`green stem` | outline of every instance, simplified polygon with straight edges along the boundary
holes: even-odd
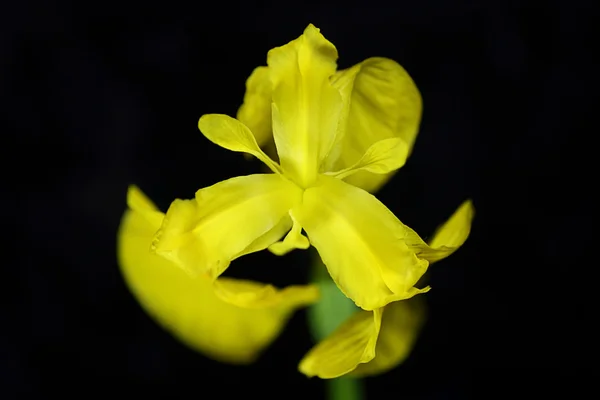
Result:
[[[308,320],[310,329],[316,341],[320,341],[331,334],[352,315],[358,310],[354,303],[344,295],[342,293],[331,279],[317,252],[312,250],[312,268],[311,279],[312,283],[317,284],[321,292],[321,300],[316,304],[310,307],[308,311]],[[346,375],[338,378],[325,380],[327,400],[362,400],[366,398],[365,390],[361,379]]]
[[[366,399],[365,392],[362,380],[360,379],[347,376],[344,376],[339,378],[327,380],[326,383],[326,398],[329,400],[359,400]]]

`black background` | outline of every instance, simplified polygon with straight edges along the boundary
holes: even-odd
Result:
[[[377,196],[401,219],[426,237],[466,198],[473,198],[477,213],[470,239],[457,254],[431,268],[430,319],[409,361],[390,373],[367,380],[369,398],[436,399],[543,397],[562,389],[571,396],[583,391],[596,375],[594,319],[595,275],[593,201],[594,179],[598,65],[593,61],[594,23],[599,17],[591,1],[525,2],[429,1],[311,3],[149,2],[7,3],[0,14],[1,43],[2,167],[3,256],[0,297],[0,398],[28,398],[134,396],[138,398],[322,398],[325,386],[317,379],[308,380],[295,369],[298,361],[311,345],[303,313],[297,313],[283,334],[253,367],[235,367],[219,364],[183,347],[148,318],[126,289],[115,262],[115,233],[124,208],[127,185],[135,182],[165,210],[174,197],[191,198],[196,190],[227,178],[259,171],[260,164],[212,145],[197,130],[197,119],[206,112],[234,114],[242,99],[245,79],[255,66],[265,64],[267,50],[298,37],[311,21],[339,48],[341,69],[372,56],[385,56],[400,62],[414,78],[424,98],[424,113],[419,137],[410,160]],[[232,274],[268,280],[281,285],[306,280],[307,253],[297,252],[280,259],[266,252],[250,256],[232,266]]]

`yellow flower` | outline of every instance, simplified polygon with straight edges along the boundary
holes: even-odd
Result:
[[[150,252],[150,245],[153,236],[160,226],[164,216],[137,187],[131,186],[128,193],[128,209],[123,217],[118,236],[118,257],[122,272],[128,285],[147,312],[164,328],[192,348],[220,361],[242,364],[254,361],[261,351],[281,332],[287,320],[297,308],[313,303],[319,298],[316,286],[292,286],[280,291],[271,286],[248,281],[225,278],[218,279],[223,287],[234,287],[244,292],[248,287],[251,293],[262,295],[260,308],[251,309],[241,308],[222,300],[214,293],[211,280],[205,277],[193,278],[169,261]]]
[[[239,363],[250,362],[276,337],[293,311],[318,300],[318,289],[313,285],[277,289],[270,285],[221,277],[232,261],[244,255],[266,249],[278,255],[314,245],[340,291],[363,309],[305,357],[300,366],[302,373],[328,378],[348,373],[369,374],[383,371],[400,362],[412,345],[422,321],[420,311],[401,301],[430,289],[414,287],[430,263],[450,255],[467,238],[472,216],[472,204],[467,201],[428,245],[372,195],[407,160],[416,137],[421,114],[421,96],[406,71],[392,60],[374,57],[346,70],[336,71],[337,50],[310,24],[299,38],[268,53],[267,66],[257,68],[247,81],[247,92],[236,119],[214,114],[201,116],[198,126],[207,139],[229,150],[254,155],[274,173],[236,177],[199,190],[192,200],[175,200],[164,215],[134,186],[128,192],[129,210],[125,213],[119,233],[119,263],[129,286],[147,312],[164,327],[188,345],[218,360]],[[276,150],[276,161],[259,148],[269,144]],[[392,350],[373,358],[380,345]],[[403,329],[403,345],[397,339],[398,329]]]
[[[411,79],[401,67],[392,60],[381,58],[371,58],[347,70],[336,72],[331,79],[332,85],[346,89],[340,92],[344,97],[345,117],[337,124],[344,137],[335,149],[333,168],[339,170],[353,165],[362,155],[362,151],[380,140],[394,138],[403,140],[410,152],[416,138],[421,114],[421,98]],[[351,371],[353,375],[363,376],[381,373],[398,365],[409,355],[425,318],[425,307],[418,297],[407,301],[395,301],[377,312],[361,311],[351,318],[333,335],[310,352],[300,364],[301,371],[309,376],[317,375],[322,378],[333,378]],[[278,157],[273,138],[271,105],[273,93],[269,67],[257,67],[247,80],[244,101],[237,114],[237,119],[250,128],[260,146],[272,157]],[[466,201],[453,218],[454,223],[445,225],[444,234],[441,229],[430,244],[432,248],[440,248],[445,245],[454,248],[459,247],[468,235],[473,212],[472,204]],[[367,171],[359,171],[343,180],[374,194],[396,171],[378,174]],[[436,261],[444,254],[438,251],[437,255],[429,254],[430,261]],[[422,247],[422,242],[417,238],[417,245]],[[370,345],[365,348],[365,339]]]
[[[373,311],[357,311],[334,332],[310,350],[299,364],[300,371],[310,377],[315,376],[322,378],[334,378],[350,373],[356,376],[368,376],[382,373],[400,364],[410,353],[424,320],[424,305],[411,299],[392,303]],[[460,247],[469,235],[474,212],[471,201],[466,201],[455,212],[448,221],[439,228],[430,243],[432,248],[444,248],[452,252]]]
[[[403,165],[410,152],[417,131],[421,105],[419,94],[407,73],[393,61],[379,58],[370,59],[347,70],[336,71],[337,49],[311,24],[299,38],[268,53],[267,66],[257,70],[249,80],[250,89],[257,81],[266,79],[258,93],[271,93],[271,121],[279,162],[275,162],[261,150],[251,129],[240,121],[225,115],[208,114],[199,119],[199,128],[208,139],[226,149],[253,154],[274,172],[234,178],[198,191],[194,200],[176,200],[171,206],[153,242],[153,251],[177,264],[193,275],[206,275],[215,280],[225,271],[231,261],[241,255],[267,248],[279,256],[295,248],[306,249],[312,244],[317,250],[338,287],[362,309],[375,310],[391,302],[408,298],[428,290],[413,287],[427,269],[429,261],[450,255],[448,249],[430,247],[370,193],[349,183],[359,172],[373,180],[378,174],[389,174]],[[236,294],[220,290],[219,295],[244,306],[252,306],[251,296],[244,294],[244,301]],[[260,100],[254,107],[259,108],[270,103]],[[251,95],[246,96],[247,107],[251,106]],[[255,130],[261,124],[262,118],[254,124]],[[258,240],[259,245],[248,248]],[[309,238],[302,235],[302,228]]]

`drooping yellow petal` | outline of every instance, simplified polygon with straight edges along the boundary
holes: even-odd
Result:
[[[397,366],[406,360],[413,348],[422,327],[425,321],[425,305],[422,297],[418,296],[410,299],[394,302],[387,305],[381,322],[381,327],[375,350],[376,354],[375,358],[367,363],[359,364],[355,370],[351,373],[354,376],[361,377],[375,375],[383,373]]]
[[[248,127],[239,121],[226,115],[220,114],[206,114],[199,119],[198,126],[201,132],[212,142],[226,149],[237,152],[243,152],[251,154],[260,160],[271,169],[274,173],[281,173],[281,168],[260,149],[252,132]]]
[[[291,214],[291,219],[293,222],[292,228],[283,240],[272,244],[268,248],[274,255],[282,256],[295,249],[308,249],[310,246],[308,239],[301,233],[302,227],[295,218]]]
[[[246,90],[242,106],[238,110],[237,115],[237,119],[249,128],[254,135],[259,146],[263,146],[267,142],[272,139],[271,107],[272,97],[272,86],[268,67],[262,66],[254,69],[246,83]]]
[[[304,285],[290,286],[283,289],[278,289],[269,284],[264,284],[251,281],[221,277],[214,282],[214,289],[215,293],[220,299],[229,303],[240,307],[253,309],[258,308],[265,308],[283,306],[292,307],[305,306],[313,303],[317,301],[319,297],[318,287],[315,285]]]
[[[283,232],[285,221],[282,226],[282,219],[286,217],[290,208],[301,201],[302,192],[297,186],[278,174],[258,174],[230,179],[198,191],[194,200],[175,200],[171,205],[153,242],[153,248],[156,253],[171,260],[191,274],[209,274],[213,279],[219,276],[228,266],[230,262],[241,254],[264,249],[273,243],[263,239],[276,241],[280,239],[272,233]]]
[[[163,215],[137,188],[131,187],[128,196],[131,209],[124,214],[118,234],[118,256],[120,267],[129,288],[148,314],[164,328],[188,346],[210,357],[221,361],[235,363],[249,363],[256,359],[260,352],[276,338],[295,309],[307,303],[314,295],[315,288],[311,286],[296,288],[294,301],[282,301],[267,308],[244,309],[222,301],[213,293],[211,280],[201,276],[193,278],[176,265],[164,258],[151,253],[150,246],[154,233],[159,229]]]
[[[272,49],[268,54],[267,61],[273,89],[272,119],[274,137],[282,169],[288,174],[301,186],[307,187],[315,180],[321,163],[329,152],[335,140],[338,126],[338,119],[342,105],[340,94],[330,83],[329,79],[336,71],[337,50],[330,42],[326,40],[316,27],[309,25],[300,37],[284,46]]]
[[[365,191],[332,177],[321,176],[318,185],[305,190],[302,205],[292,210],[294,216],[306,231],[311,243],[318,251],[332,278],[341,290],[360,307],[366,310],[371,310],[382,307],[392,301],[409,298],[428,289],[419,290],[413,287],[428,268],[428,262],[417,257],[401,238],[404,234],[405,226],[380,202],[373,196]]]
[[[341,179],[361,171],[367,171],[374,174],[385,174],[401,167],[404,163],[408,152],[408,148],[405,142],[398,138],[382,139],[369,147],[363,157],[353,165],[343,170],[333,173],[328,173],[328,175]]]
[[[412,79],[404,69],[394,61],[386,58],[370,58],[348,69],[337,72],[331,83],[341,91],[345,106],[341,119],[345,125],[344,132],[332,152],[332,156],[328,161],[328,171],[342,170],[355,164],[374,143],[384,139],[399,138],[406,144],[407,151],[397,163],[401,167],[410,154],[418,132],[422,110],[422,102],[420,94]],[[371,192],[375,191],[388,180],[392,173],[378,175],[368,171],[361,171],[346,178],[347,182]]]
[[[466,200],[461,205],[445,223],[438,228],[429,244],[425,243],[416,232],[406,226],[404,239],[409,246],[414,250],[419,257],[427,260],[431,263],[438,261],[449,256],[464,244],[470,233],[471,226],[475,213],[474,207],[471,200]]]
[[[311,349],[300,362],[299,367],[300,372],[310,377],[315,376],[325,379],[335,378],[353,371],[359,364],[369,362],[376,356],[375,349],[380,329],[383,309],[376,309],[372,311],[358,311],[343,324],[331,335]]]

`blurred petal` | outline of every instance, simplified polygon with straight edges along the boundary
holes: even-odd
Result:
[[[206,114],[201,117],[198,123],[199,130],[212,142],[226,149],[237,152],[243,152],[251,154],[260,160],[271,169],[274,173],[281,173],[280,166],[271,159],[260,149],[252,132],[249,128],[239,121],[226,115],[218,114]]]
[[[255,68],[246,83],[246,90],[243,103],[237,113],[237,119],[242,123],[247,126],[254,135],[259,146],[261,147],[269,141],[272,137],[271,109],[272,95],[272,86],[268,67],[263,66]]]
[[[360,307],[366,310],[371,310],[382,307],[392,301],[409,298],[428,289],[419,290],[413,287],[429,266],[427,261],[419,259],[400,237],[406,228],[385,206],[369,193],[335,178],[322,176],[317,186],[307,189],[304,194],[302,205],[292,209],[292,213],[306,231],[311,243],[318,251],[332,278],[345,295],[349,297]]]
[[[275,234],[283,230],[282,219],[287,216],[289,209],[301,201],[303,191],[279,174],[258,174],[230,179],[200,190],[196,194],[196,198],[192,200],[175,200],[171,205],[153,242],[153,249],[160,255],[174,262],[192,275],[208,273],[215,280],[228,266],[230,262],[241,254],[260,250],[271,244],[264,239],[276,241],[280,239]]]
[[[203,276],[193,278],[168,260],[149,251],[153,235],[160,226],[160,220],[154,217],[163,215],[137,188],[131,187],[128,196],[131,209],[126,211],[122,220],[118,235],[118,256],[120,267],[128,286],[147,313],[164,328],[188,346],[208,356],[221,361],[235,363],[248,363],[253,361],[265,347],[269,345],[281,331],[294,309],[303,305],[302,301],[281,302],[271,307],[262,309],[245,309],[223,302],[213,293],[211,281]]]
[[[383,309],[377,309],[373,311],[359,311],[337,329],[334,333],[311,349],[300,362],[298,370],[309,377],[316,376],[324,379],[335,378],[352,371],[360,364],[370,362],[375,356],[375,348],[381,324]]]
[[[305,187],[311,184],[316,178],[321,162],[331,150],[338,129],[338,119],[342,105],[340,94],[329,82],[329,78],[336,72],[337,49],[330,42],[326,40],[316,27],[310,24],[299,38],[285,45],[269,51],[267,59],[273,90],[272,118],[274,139],[276,144],[282,169],[299,184]]]
[[[153,225],[157,226],[156,231],[162,222],[164,215],[161,211],[159,211],[151,200],[135,185],[130,185],[127,194],[127,204],[130,209],[135,211],[140,214]]]
[[[413,229],[406,227],[404,240],[416,253],[420,257],[432,263],[447,257],[457,250],[466,240],[470,233],[471,226],[475,213],[474,207],[471,200],[466,200],[461,205],[447,221],[437,229],[430,244],[425,243]]]
[[[359,364],[351,374],[360,377],[369,376],[383,373],[395,367],[403,362],[410,354],[418,337],[420,331],[425,321],[425,305],[422,297],[419,296],[406,300],[394,302],[387,305],[383,314],[380,331],[375,350],[376,354],[375,358],[367,363]]]
[[[283,289],[278,289],[269,284],[264,284],[246,280],[234,279],[222,277],[216,280],[213,285],[215,293],[220,299],[236,306],[246,308],[263,308],[287,306],[288,307],[297,307],[306,306],[313,303],[319,299],[319,291],[317,285],[302,285],[290,286]]]
[[[402,166],[410,153],[417,135],[421,117],[422,103],[420,93],[408,73],[398,64],[392,60],[384,58],[370,58],[346,70],[338,71],[331,83],[340,90],[345,106],[341,119],[345,125],[344,132],[333,151],[329,170],[341,170],[349,167],[358,161],[371,145],[383,139],[396,138],[400,139],[406,144],[407,152],[402,156],[405,160],[398,160],[397,164]],[[380,175],[367,171],[361,171],[345,179],[347,182],[371,192],[375,191],[391,177],[391,173]]]

